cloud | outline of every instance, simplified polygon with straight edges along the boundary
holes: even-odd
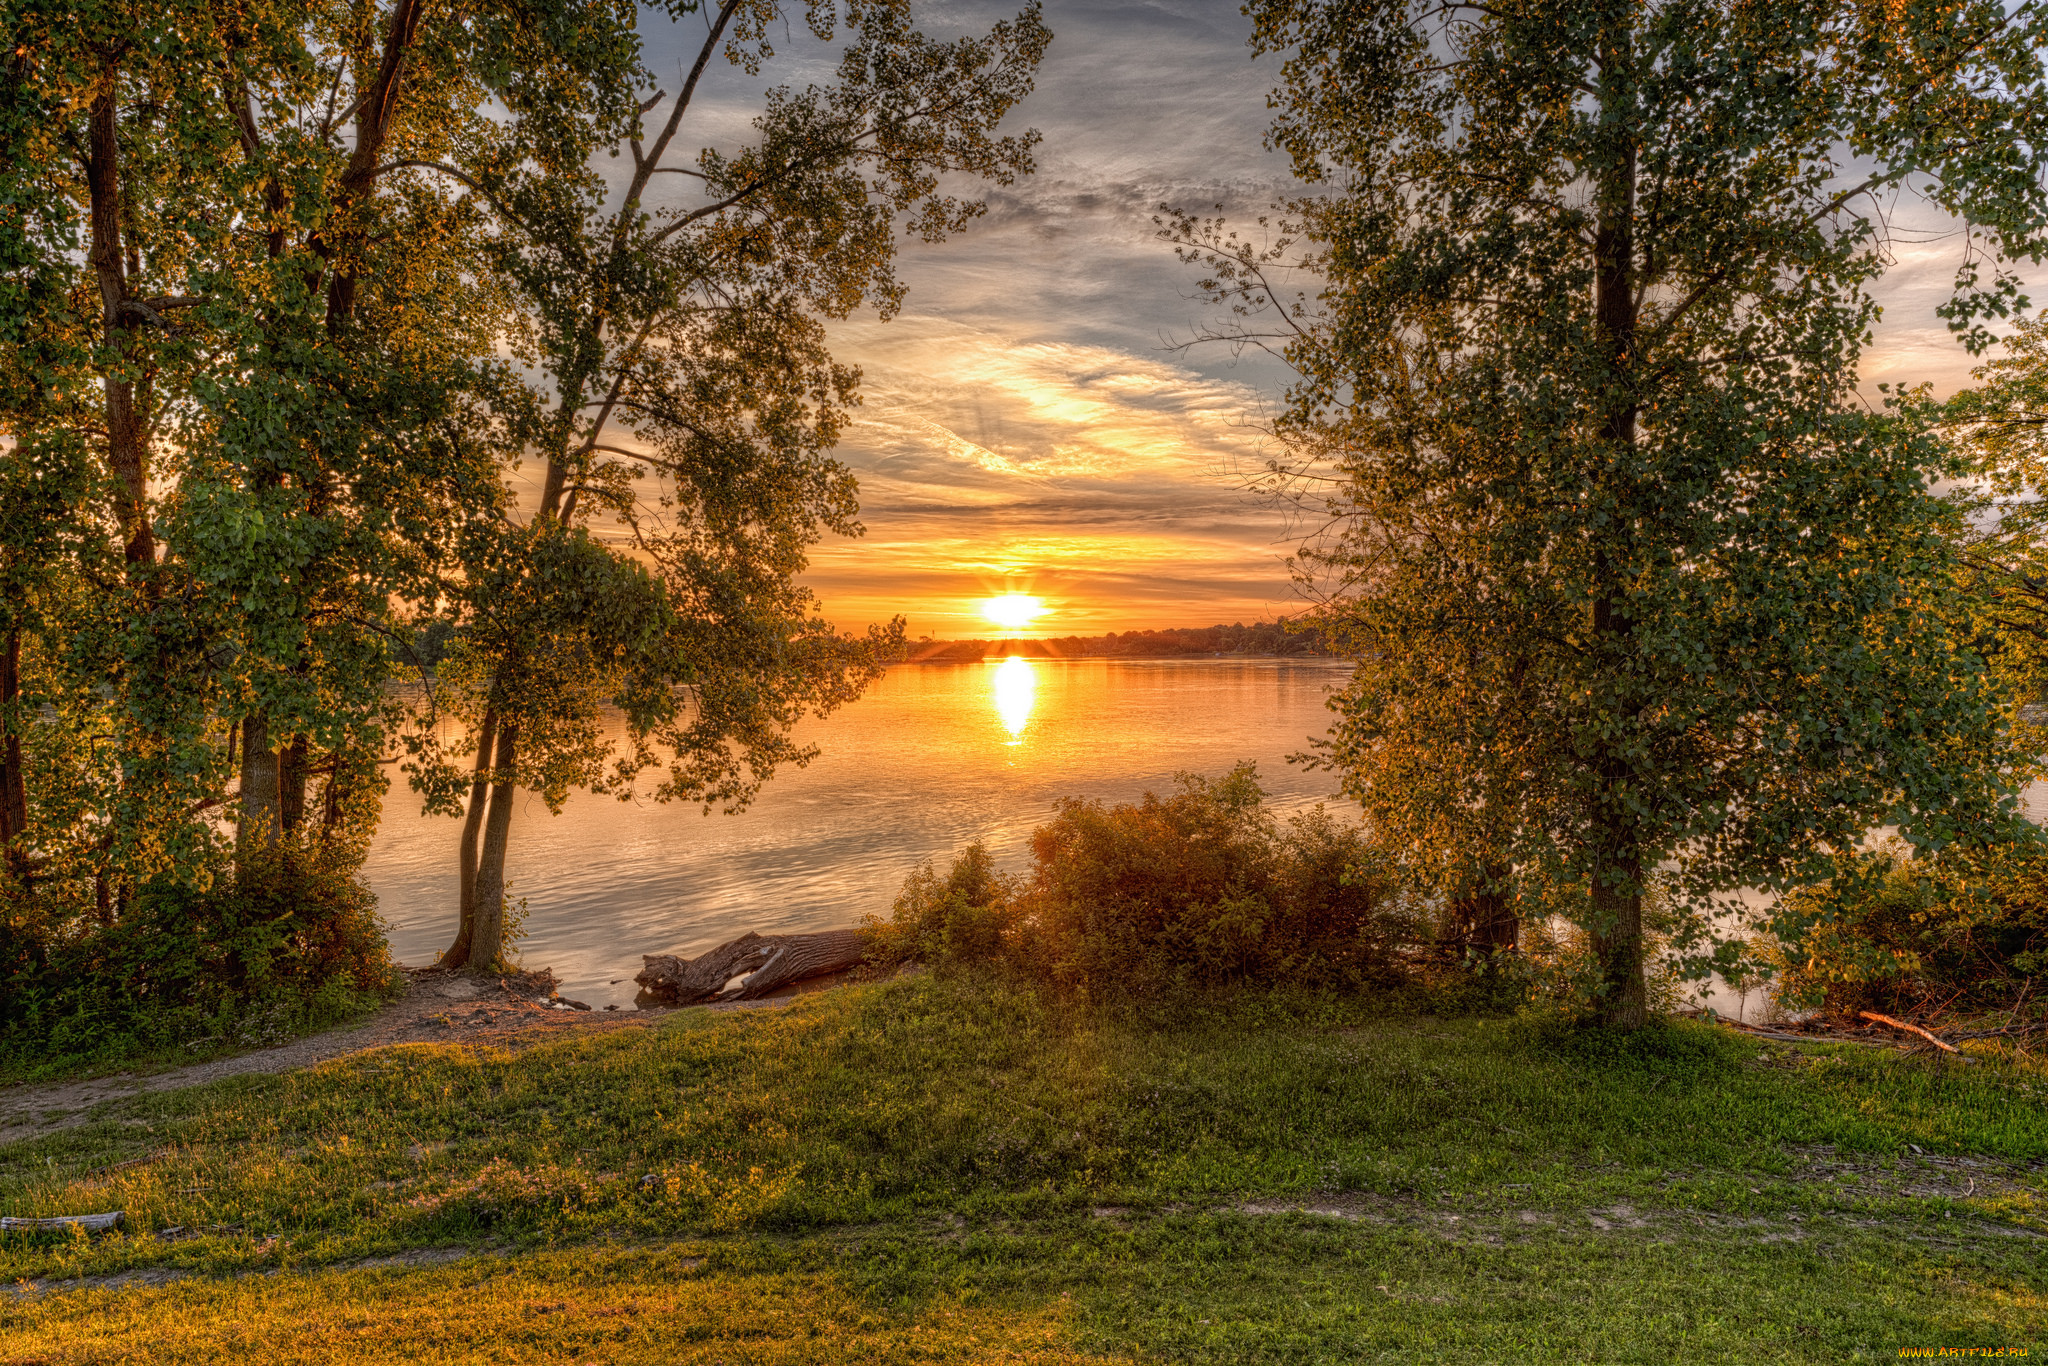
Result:
[[[1028,591],[1047,598],[1052,608],[1041,630],[1090,631],[1274,615],[1291,607],[1276,542],[1283,519],[1240,489],[1242,472],[1262,460],[1265,438],[1251,420],[1262,399],[1244,384],[1205,376],[1169,358],[1068,341],[1036,341],[922,314],[842,326],[834,341],[863,363],[865,400],[838,453],[860,476],[868,535],[858,542],[822,547],[810,576],[837,620],[909,610],[913,632],[986,633],[977,602],[1003,591]]]
[[[910,291],[906,314],[887,324],[856,320],[833,327],[838,354],[864,368],[866,404],[838,453],[861,477],[866,537],[819,547],[808,580],[843,627],[906,612],[914,633],[986,633],[976,600],[1003,591],[1033,591],[1054,604],[1045,629],[1093,631],[1271,617],[1300,609],[1287,577],[1287,519],[1238,491],[1243,472],[1263,459],[1257,423],[1276,404],[1289,376],[1270,358],[1211,349],[1174,350],[1204,319],[1191,273],[1158,238],[1153,216],[1160,204],[1223,212],[1242,225],[1291,193],[1285,160],[1263,145],[1277,63],[1251,57],[1238,0],[1048,0],[1046,18],[1055,35],[1033,93],[1008,122],[1043,132],[1038,173],[1009,187],[951,187],[986,199],[987,213],[952,242],[906,247],[899,269]],[[1878,286],[1885,313],[1865,368],[1866,382],[1930,380],[1944,393],[1967,383],[1970,361],[1933,312],[1950,287],[1959,250],[1947,221],[1920,204],[1895,205],[1897,267]],[[690,146],[744,134],[762,83],[715,62],[683,140]],[[982,31],[1018,4],[939,0],[919,6],[919,23],[940,36]],[[828,80],[829,63],[797,39],[770,81]],[[684,23],[667,42],[679,54],[693,27]]]

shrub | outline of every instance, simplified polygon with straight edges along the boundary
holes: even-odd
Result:
[[[370,893],[348,871],[323,865],[315,854],[288,848],[273,865],[203,889],[167,883],[143,887],[110,924],[77,917],[37,919],[32,901],[18,902],[0,937],[0,1068],[12,1073],[63,1060],[107,1059],[133,1053],[184,1051],[235,1042],[270,1042],[292,1031],[329,1022],[390,994],[395,976]]]
[[[887,921],[871,916],[866,922],[871,958],[886,965],[910,961],[989,962],[1001,958],[1016,936],[1017,886],[996,872],[992,857],[979,841],[960,852],[946,878],[939,877],[931,860],[909,875]]]
[[[1403,950],[1422,931],[1422,917],[1357,827],[1343,824],[1319,807],[1282,825],[1266,807],[1254,768],[1246,763],[1216,781],[1182,773],[1176,794],[1116,805],[1070,798],[1032,838],[1032,874],[1019,885],[1000,879],[979,844],[966,850],[943,881],[929,864],[910,876],[890,921],[869,923],[878,956],[943,962],[1003,960],[1068,988],[1145,993],[1166,986],[1285,980],[1309,985],[1360,984],[1401,976]]]
[[[1779,1001],[1848,1016],[1865,1009],[1895,1014],[1947,1010],[1967,1012],[2015,1008],[2028,996],[2030,979],[2048,967],[2048,849],[2020,844],[1950,849],[1916,858],[1897,841],[1847,861],[1835,879],[1786,897],[1772,925],[1780,946]]]

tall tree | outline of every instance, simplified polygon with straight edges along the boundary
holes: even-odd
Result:
[[[24,119],[7,141],[8,172],[38,178],[43,195],[22,201],[31,223],[51,200],[70,209],[61,249],[42,263],[65,271],[69,307],[41,312],[29,329],[9,328],[7,370],[32,380],[33,401],[5,414],[22,472],[62,447],[88,466],[62,519],[72,533],[42,568],[68,585],[60,631],[45,634],[33,657],[49,728],[79,727],[68,773],[52,785],[90,792],[91,820],[60,823],[88,848],[60,850],[43,830],[43,855],[70,869],[89,864],[103,910],[137,877],[207,864],[205,826],[192,818],[206,805],[215,757],[207,735],[212,673],[192,626],[182,569],[167,565],[157,512],[174,478],[164,457],[199,345],[181,286],[193,251],[233,209],[210,166],[226,132],[214,76],[223,51],[217,12],[202,2],[145,10],[123,4],[52,8],[28,0],[7,6],[9,110]]]
[[[983,35],[939,42],[913,28],[909,0],[722,1],[698,11],[704,25],[678,90],[628,102],[630,169],[621,188],[596,175],[551,175],[513,155],[436,167],[490,201],[500,226],[497,264],[524,307],[514,349],[533,379],[499,409],[515,453],[542,466],[540,489],[523,522],[480,531],[456,598],[466,619],[445,673],[472,722],[473,764],[458,770],[423,733],[416,780],[434,799],[472,790],[460,855],[465,902],[447,962],[493,971],[501,955],[505,865],[514,788],[525,784],[557,808],[572,786],[627,793],[637,772],[666,767],[655,796],[740,808],[781,764],[804,764],[814,751],[791,738],[794,723],[856,697],[901,642],[901,620],[857,638],[834,632],[798,581],[809,546],[825,534],[859,535],[853,476],[829,455],[857,398],[858,371],[832,358],[822,323],[869,304],[888,317],[903,296],[894,268],[900,227],[929,242],[961,230],[984,206],[948,195],[940,177],[958,173],[1002,184],[1030,170],[1035,133],[999,136],[996,126],[1026,92],[1049,37],[1035,3]],[[830,84],[767,90],[749,142],[681,158],[677,140],[702,109],[702,82],[716,57],[758,77],[792,19],[840,52]],[[626,751],[614,754],[602,720],[606,703],[626,718]],[[680,182],[695,189],[657,200],[655,186]]]
[[[225,811],[248,858],[291,836],[359,843],[368,831],[393,709],[385,690],[407,609],[434,603],[452,560],[454,530],[502,501],[489,402],[506,298],[481,254],[478,208],[418,159],[509,154],[547,172],[562,145],[577,170],[635,71],[634,6],[615,0],[435,8],[407,0],[365,5],[308,0],[71,6],[8,3],[6,170],[22,211],[8,218],[4,375],[10,488],[64,451],[91,467],[59,520],[8,519],[9,541],[64,529],[65,627],[24,656],[43,680],[45,715],[82,726],[65,787],[91,791],[92,820],[66,829],[88,843],[103,896],[160,876],[203,881],[221,868]],[[22,768],[9,762],[0,785],[19,791]]]
[[[240,631],[240,842],[261,845],[292,833],[306,817],[308,778],[326,775],[323,820],[344,807],[340,787],[373,786],[392,711],[383,693],[397,604],[431,605],[449,567],[456,521],[493,511],[503,494],[477,427],[491,425],[482,394],[505,322],[502,292],[487,281],[477,207],[420,164],[441,157],[513,156],[547,173],[578,167],[591,140],[607,134],[603,112],[634,74],[633,7],[608,0],[536,5],[517,0],[458,10],[394,0],[387,5],[312,9],[297,32],[298,62],[222,83],[238,142],[230,173],[263,209],[212,278],[242,325],[228,328],[203,384],[199,438],[186,443],[214,455],[201,481],[244,536],[208,581],[232,603]]]
[[[88,516],[93,467],[79,434],[66,420],[65,382],[83,369],[85,337],[72,323],[70,251],[76,232],[75,208],[47,174],[47,110],[32,73],[18,60],[0,65],[0,198],[10,210],[0,217],[0,431],[8,439],[0,458],[0,898],[11,902],[53,871],[45,791],[32,788],[29,771],[52,766],[36,754],[37,742],[57,728],[34,723],[48,699],[39,693],[37,657],[62,636],[81,587],[76,559],[91,555],[94,529]]]
[[[1383,832],[1459,859],[1482,837],[1506,863],[1568,889],[1598,952],[1602,1015],[1622,1027],[1645,1022],[1643,891],[1660,867],[1694,908],[1737,886],[1794,883],[1885,821],[1926,842],[1955,839],[2001,811],[2001,715],[1955,587],[1954,510],[1929,488],[1948,458],[1914,404],[1860,402],[1857,369],[1878,312],[1868,290],[1890,262],[1886,207],[1910,191],[1972,226],[1947,318],[1973,347],[2018,295],[2001,261],[2048,249],[2048,203],[2036,160],[2048,123],[2038,4],[1712,0],[1252,0],[1256,49],[1286,54],[1272,137],[1317,192],[1290,206],[1321,288],[1274,303],[1278,259],[1182,218],[1183,248],[1220,266],[1213,283],[1242,309],[1266,312],[1300,377],[1278,427],[1290,453],[1271,478],[1319,503],[1332,521],[1301,562],[1326,598],[1316,620],[1359,664],[1337,707],[1330,757]]]

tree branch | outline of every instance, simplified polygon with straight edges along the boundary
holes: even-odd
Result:
[[[372,180],[384,173],[398,169],[415,168],[437,171],[458,181],[485,199],[498,214],[530,236],[535,235],[531,227],[479,182],[464,172],[443,162],[417,159],[401,159],[381,164],[368,173],[364,179]]]

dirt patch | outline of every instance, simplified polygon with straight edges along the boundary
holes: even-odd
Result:
[[[1916,1151],[1899,1158],[1840,1152],[1832,1145],[1797,1145],[1786,1148],[1795,1165],[1785,1178],[1803,1184],[1820,1185],[1852,1197],[1974,1200],[2023,1193],[2040,1194],[2042,1164],[2010,1162],[1987,1157],[1941,1155]]]
[[[94,1108],[110,1100],[204,1084],[228,1077],[282,1073],[368,1050],[404,1043],[530,1043],[566,1031],[612,1030],[643,1027],[672,1013],[663,1009],[620,1012],[580,1010],[557,1001],[551,972],[531,972],[483,983],[465,974],[430,968],[407,970],[407,988],[399,998],[357,1025],[300,1038],[284,1045],[145,1075],[126,1074],[81,1081],[0,1088],[0,1146],[87,1123]]]
[[[1454,1226],[1462,1220],[1460,1215],[1433,1209],[1417,1201],[1362,1192],[1319,1192],[1304,1198],[1254,1200],[1234,1206],[1235,1212],[1255,1216],[1270,1216],[1294,1214],[1360,1223],[1406,1226]]]
[[[22,1298],[46,1292],[59,1293],[98,1289],[146,1289],[186,1279],[196,1273],[179,1269],[165,1268],[144,1268],[103,1276],[90,1276],[51,1281],[22,1280],[0,1285],[0,1295]]]
[[[1304,1198],[1254,1200],[1228,1207],[1232,1212],[1254,1216],[1304,1215],[1387,1227],[1426,1230],[1447,1241],[1497,1244],[1541,1231],[1599,1237],[1635,1233],[1652,1235],[1659,1241],[1694,1238],[1752,1243],[1799,1242],[1826,1228],[1881,1229],[1908,1241],[1941,1243],[1962,1239],[2040,1239],[2041,1231],[1968,1214],[1937,1225],[1911,1216],[1867,1217],[1848,1209],[1804,1214],[1796,1211],[1773,1217],[1744,1217],[1686,1208],[1640,1208],[1626,1204],[1579,1210],[1514,1208],[1453,1212],[1415,1200],[1358,1192],[1320,1192]],[[1953,1198],[1959,1191],[1925,1189],[1906,1181],[1889,1189],[1887,1195],[1926,1199]]]

